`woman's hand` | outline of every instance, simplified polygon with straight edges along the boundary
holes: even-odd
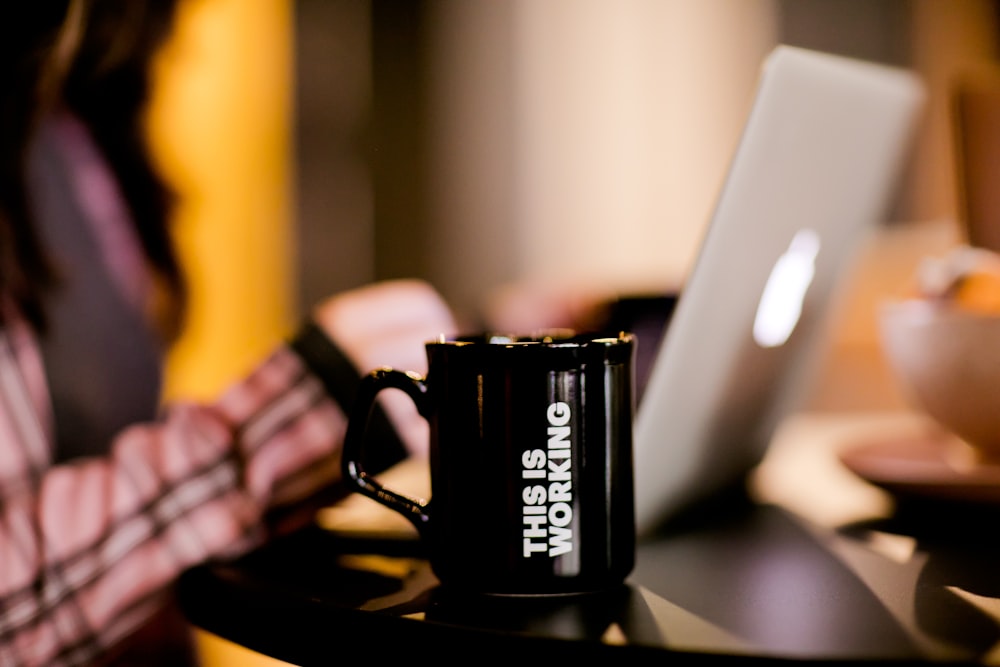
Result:
[[[456,326],[451,310],[434,288],[421,280],[393,280],[376,283],[340,293],[320,303],[313,311],[314,320],[348,357],[362,374],[383,366],[426,374],[427,364],[424,343],[430,339],[456,334]],[[428,424],[418,413],[412,401],[400,391],[388,390],[380,393],[379,400],[410,455],[425,456],[428,442]]]

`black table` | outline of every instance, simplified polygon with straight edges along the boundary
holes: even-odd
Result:
[[[236,561],[207,564],[188,571],[179,582],[179,601],[191,624],[264,654],[300,665],[332,664],[345,658],[378,660],[451,659],[459,657],[559,661],[582,658],[663,664],[668,660],[756,663],[823,662],[998,662],[1000,638],[1000,529],[992,536],[988,526],[1000,526],[1000,514],[981,508],[899,506],[893,517],[831,528],[820,526],[780,506],[752,501],[739,492],[697,509],[639,544],[636,569],[622,588],[589,596],[541,598],[474,598],[441,589],[422,556],[419,542],[405,539],[358,538],[315,527],[290,536]]]

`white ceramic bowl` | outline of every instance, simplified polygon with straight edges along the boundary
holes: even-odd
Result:
[[[882,303],[878,319],[883,352],[903,391],[916,408],[921,409],[943,426],[975,448],[986,458],[1000,460],[1000,315],[971,312],[946,301],[912,299]]]

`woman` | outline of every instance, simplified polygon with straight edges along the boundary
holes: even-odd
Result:
[[[213,403],[159,406],[162,354],[182,325],[184,282],[169,239],[170,194],[149,162],[141,130],[149,84],[148,64],[173,20],[174,0],[36,0],[31,3],[6,3],[0,22],[0,242],[0,664],[45,665],[108,663],[140,655],[143,664],[184,661],[190,657],[169,619],[171,584],[184,569],[209,558],[238,555],[307,520],[337,477],[336,455],[345,429],[350,387],[337,380],[383,364],[422,369],[424,340],[454,330],[451,313],[432,288],[414,281],[384,283],[338,295],[316,307],[312,320]],[[414,413],[389,405],[393,425],[411,454],[423,448],[425,423]]]

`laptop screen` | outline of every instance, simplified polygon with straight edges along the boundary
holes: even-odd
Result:
[[[886,216],[924,97],[923,83],[909,71],[783,45],[765,59],[753,104],[693,269],[685,283],[642,386],[635,431],[636,509],[640,537],[698,500],[742,480],[753,465],[759,462],[780,420],[796,407],[826,332],[825,320],[834,292],[864,238]],[[639,349],[650,343],[639,336]]]

